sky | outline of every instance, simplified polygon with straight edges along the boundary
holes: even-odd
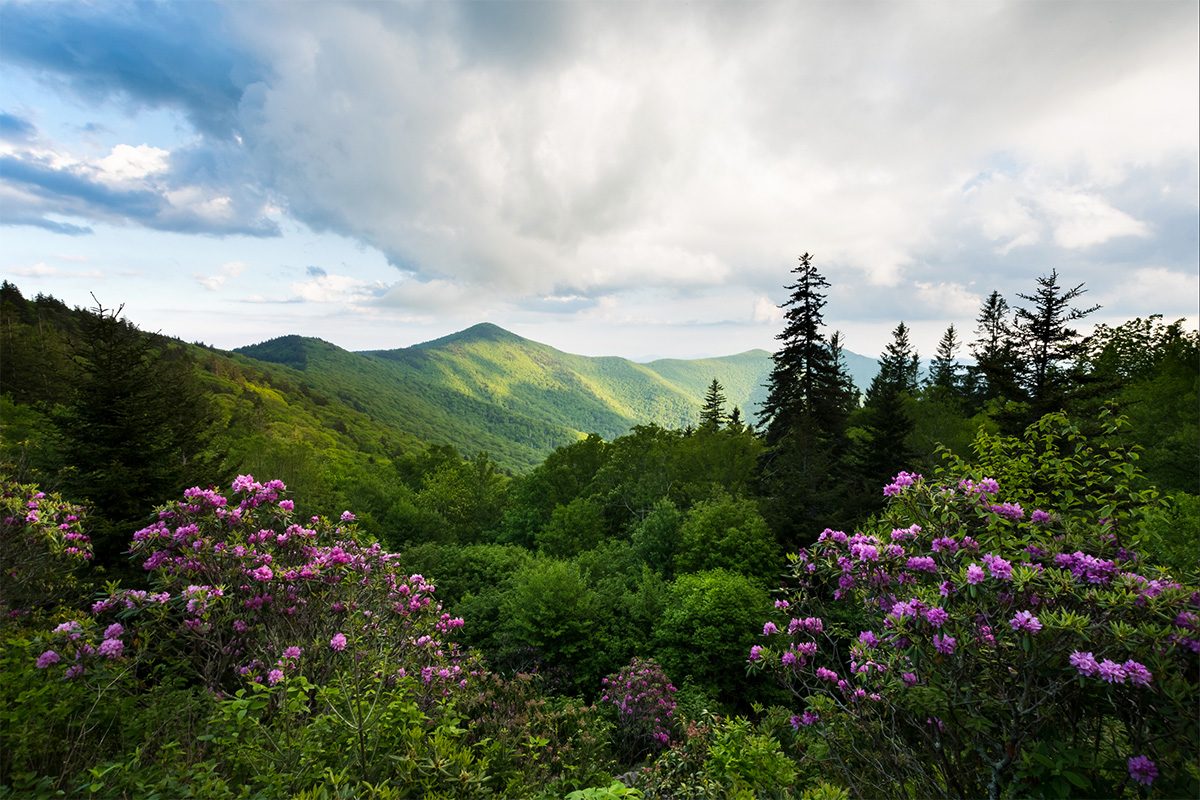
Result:
[[[850,351],[877,357],[901,320],[926,357],[951,323],[969,343],[983,299],[996,290],[1014,307],[1054,270],[1062,287],[1085,286],[1080,306],[1102,305],[1081,327],[1158,314],[1196,326],[1200,310],[1200,41],[1196,0],[1140,2],[444,2],[36,2],[0,2],[0,273],[29,296],[51,294],[73,306],[119,308],[141,328],[230,349],[291,333],[318,337],[350,350],[405,348],[487,321],[569,353],[635,358],[718,356],[774,348],[797,257],[807,252],[829,284],[824,320]]]

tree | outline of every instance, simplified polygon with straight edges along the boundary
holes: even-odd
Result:
[[[784,344],[773,356],[774,364],[766,386],[768,394],[760,413],[760,421],[764,426],[768,445],[775,445],[798,424],[820,425],[819,412],[824,410],[821,394],[833,381],[835,371],[828,346],[820,331],[823,324],[822,308],[826,305],[825,295],[820,291],[830,286],[812,264],[812,256],[806,252],[800,259],[800,265],[791,271],[799,276],[796,282],[786,287],[793,293],[782,306],[786,323],[783,331],[775,337]]]
[[[1078,358],[1082,351],[1078,331],[1067,326],[1100,308],[1099,304],[1084,309],[1072,308],[1071,302],[1085,292],[1082,283],[1069,290],[1058,287],[1056,269],[1051,274],[1037,278],[1038,288],[1034,295],[1018,294],[1020,298],[1032,303],[1032,307],[1018,307],[1014,321],[1017,335],[1025,360],[1025,369],[1021,377],[1031,405],[1030,418],[1036,419],[1047,413],[1062,408],[1079,376],[1062,367]]]
[[[995,399],[1021,400],[1017,378],[1020,368],[1020,358],[1013,330],[1008,321],[1009,307],[1007,302],[998,291],[993,291],[984,303],[977,318],[977,337],[969,347],[976,363],[969,373],[968,379],[977,387],[976,401],[980,405]]]
[[[825,297],[821,290],[830,286],[812,265],[812,256],[806,253],[794,270],[798,278],[789,288],[793,294],[784,304],[786,325],[777,338],[784,344],[773,357],[774,365],[766,387],[769,392],[760,415],[769,448],[760,466],[767,502],[763,511],[780,540],[790,543],[814,535],[841,504],[838,494],[841,468],[840,462],[845,453],[845,426],[853,401],[853,387],[842,366],[840,335],[828,341],[821,335]]]
[[[718,380],[714,378],[707,392],[704,405],[701,411],[699,428],[703,431],[717,431],[727,419],[724,411],[724,404],[726,400],[722,387]]]
[[[927,383],[932,393],[943,398],[958,398],[962,391],[962,383],[961,368],[956,359],[960,344],[955,326],[951,324],[945,332],[935,353]]]
[[[875,405],[884,395],[901,393],[912,395],[916,392],[919,369],[919,356],[912,347],[909,337],[909,330],[902,320],[893,331],[893,341],[887,345],[880,359],[880,368],[868,389],[866,401],[868,405]]]
[[[909,410],[916,390],[919,359],[910,342],[906,325],[901,321],[893,332],[893,340],[886,348],[880,359],[880,369],[869,388],[862,416],[865,422],[863,428],[867,434],[862,461],[864,476],[868,485],[877,485],[898,472],[909,468],[916,457],[907,440],[915,426]],[[873,505],[877,505],[882,499],[875,495]]]
[[[774,586],[776,573],[782,572],[783,563],[778,546],[753,501],[746,498],[736,498],[719,491],[712,499],[695,504],[679,531],[679,542],[676,560],[676,573],[688,573],[720,568],[745,574]]]
[[[88,500],[99,518],[93,535],[97,565],[116,566],[129,532],[126,528],[154,506],[165,502],[188,487],[224,481],[223,454],[211,447],[217,419],[196,375],[193,361],[186,352],[160,337],[146,334],[120,316],[123,307],[105,310],[99,303],[82,318],[72,354],[77,372],[69,405],[58,416],[65,464],[64,491],[73,497]]]

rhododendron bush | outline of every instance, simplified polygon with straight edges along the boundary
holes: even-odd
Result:
[[[261,483],[242,475],[233,484],[233,500],[213,490],[190,488],[183,499],[161,508],[154,523],[134,533],[130,554],[150,573],[154,591],[118,590],[92,604],[90,622],[61,625],[50,642],[53,663],[70,664],[68,677],[84,677],[97,661],[126,657],[153,658],[178,651],[206,688],[218,693],[231,692],[253,680],[273,684],[300,672],[319,683],[345,658],[386,660],[398,677],[416,676],[426,695],[436,697],[464,687],[479,665],[442,638],[464,623],[443,613],[432,595],[435,587],[420,575],[405,575],[398,556],[356,540],[352,513],[344,512],[339,519],[294,520],[291,502],[280,497],[285,488],[281,481]]]
[[[268,794],[311,784],[324,765],[336,767],[346,758],[360,781],[404,772],[378,753],[408,749],[413,764],[421,763],[425,748],[439,748],[439,756],[471,763],[470,753],[455,744],[453,702],[468,693],[482,669],[480,656],[460,650],[451,638],[464,621],[441,611],[431,581],[403,570],[401,558],[357,537],[353,514],[297,520],[281,481],[262,483],[241,475],[228,496],[210,489],[189,488],[183,499],[156,510],[152,523],[133,534],[129,555],[150,575],[150,590],[110,588],[87,609],[29,637],[10,633],[6,663],[21,652],[43,685],[13,686],[10,720],[34,737],[39,724],[57,732],[52,744],[19,756],[31,764],[58,762],[60,787],[96,791],[113,784],[100,781],[79,787],[64,782],[92,762],[75,762],[74,758],[129,752],[130,739],[147,735],[131,728],[131,710],[170,698],[192,733],[186,763],[194,767],[207,749],[220,751],[230,780],[251,782]],[[86,558],[86,539],[79,538],[72,509],[21,487],[6,489],[6,506],[20,505],[22,514],[5,516],[5,539],[37,545],[42,561]],[[165,757],[151,734],[136,763]],[[33,567],[9,570],[16,581]]]
[[[953,458],[933,479],[902,473],[885,489],[891,503],[880,523],[856,534],[826,530],[812,547],[793,555],[786,587],[750,656],[751,671],[771,672],[801,702],[791,723],[843,783],[862,796],[1161,796],[1197,796],[1198,654],[1200,650],[1200,593],[1138,558],[1137,521],[1153,493],[1137,493],[1131,459],[1108,439],[1089,447],[1061,417],[1049,417],[1031,428],[1023,440],[982,436],[976,448],[986,472]]]

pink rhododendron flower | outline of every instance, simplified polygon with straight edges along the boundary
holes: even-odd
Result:
[[[985,574],[982,568],[977,563],[971,563],[967,569],[967,582],[972,585],[980,583],[985,578]]]
[[[123,641],[113,638],[103,640],[97,650],[98,654],[110,658],[115,658],[121,655],[124,647]]]
[[[347,642],[345,635],[341,633],[337,633],[330,641],[330,647],[335,650],[340,651],[345,649]]]
[[[114,623],[108,627],[104,633],[104,638],[111,639],[120,637],[124,632],[123,626],[119,623]]]
[[[269,672],[268,677],[269,685],[274,685],[283,680],[284,674],[282,670],[278,669],[274,669]]]
[[[1152,680],[1152,673],[1143,665],[1133,660],[1129,660],[1124,663],[1123,667],[1130,682],[1136,685],[1149,685]]]
[[[1024,631],[1035,634],[1041,630],[1042,625],[1036,616],[1027,610],[1018,612],[1009,622],[1013,631]]]
[[[40,669],[44,669],[60,661],[59,655],[54,650],[47,650],[40,655],[36,662],[36,667]]]
[[[1100,662],[1098,669],[1100,678],[1105,681],[1111,683],[1124,683],[1126,679],[1127,675],[1123,666],[1106,658],[1104,661]]]
[[[1074,651],[1069,658],[1070,664],[1075,667],[1080,674],[1088,676],[1094,676],[1099,674],[1099,665],[1091,652],[1086,652]]]

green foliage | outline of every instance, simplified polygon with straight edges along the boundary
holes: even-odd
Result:
[[[536,536],[537,547],[543,554],[559,558],[568,558],[600,545],[606,531],[603,509],[591,498],[577,497],[568,504],[556,507],[549,522]]]
[[[631,535],[632,554],[635,559],[668,580],[673,576],[680,529],[683,522],[683,516],[672,501],[664,498],[654,505],[650,513],[635,526]]]
[[[635,788],[629,788],[616,779],[608,787],[591,787],[567,793],[565,800],[621,800],[628,797],[632,800],[638,800],[643,797],[642,793]]]
[[[686,723],[682,740],[665,752],[638,777],[648,798],[675,798],[691,800],[726,800],[730,798],[791,798],[796,775],[795,763],[783,752],[782,743],[762,725],[754,725],[742,717],[722,718],[705,712],[698,719]]]
[[[594,668],[590,660],[601,655],[593,652],[589,642],[597,623],[595,591],[588,585],[578,565],[573,562],[539,558],[514,576],[513,589],[505,595],[502,607],[502,630],[506,638],[506,651],[500,654],[502,662],[519,671],[526,671],[539,662],[547,669],[565,671],[572,682],[595,684],[608,670]]]
[[[690,512],[680,528],[679,549],[676,555],[676,572],[681,573],[718,569],[741,573],[774,585],[774,577],[782,571],[783,564],[780,551],[769,529],[759,513],[755,502],[749,499],[739,499],[720,492],[709,500],[698,503]]]
[[[596,707],[566,698],[551,699],[545,696],[543,681],[536,676],[519,674],[507,681],[491,675],[475,697],[463,706],[464,713],[471,721],[467,736],[469,741],[488,754],[493,786],[499,795],[506,797],[528,796],[551,787],[562,791],[594,786],[607,778],[615,765],[608,739],[610,725]]]
[[[1196,581],[1200,569],[1200,496],[1183,492],[1178,492],[1164,497],[1161,505],[1148,509],[1142,521],[1138,539],[1143,549],[1145,559],[1151,564],[1167,568],[1178,578]]]
[[[763,609],[770,606],[768,594],[758,581],[737,573],[718,569],[680,576],[671,585],[664,611],[654,630],[654,651],[668,672],[681,680],[687,675],[696,686],[725,703],[744,702],[753,695],[753,689],[744,677],[746,656],[755,636],[754,626],[761,618]]]

